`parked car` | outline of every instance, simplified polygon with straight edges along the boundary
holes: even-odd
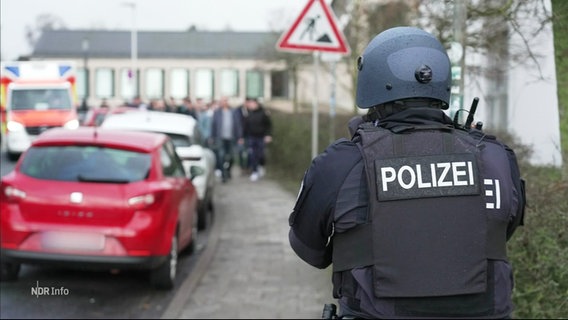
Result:
[[[199,229],[202,230],[206,228],[210,220],[210,214],[213,210],[213,193],[216,182],[215,170],[216,160],[216,154],[210,149],[205,147],[201,144],[202,136],[196,120],[192,116],[181,114],[156,111],[143,111],[139,112],[132,112],[108,115],[101,125],[101,129],[119,129],[147,131],[165,133],[171,138],[175,146],[176,151],[182,160],[187,171],[191,166],[199,166],[204,169],[204,174],[194,178],[193,182],[197,190],[199,201]]]
[[[175,151],[172,141],[166,135],[154,133],[105,130],[84,127],[76,130],[51,129],[41,134],[23,154],[12,171],[0,180],[1,280],[17,280],[21,264],[73,264],[101,269],[114,269],[141,268],[150,270],[150,281],[157,288],[172,289],[175,279],[178,253],[184,250],[190,252],[195,250],[197,235],[197,193]],[[198,176],[202,169],[193,167],[193,174]]]
[[[103,108],[99,107],[97,108],[93,108],[87,111],[81,124],[83,126],[99,126],[109,114],[117,114],[129,112],[136,112],[141,110],[132,107],[120,106],[122,107],[108,108]]]

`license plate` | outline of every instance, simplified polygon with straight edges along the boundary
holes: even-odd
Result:
[[[52,231],[42,233],[42,244],[43,248],[48,249],[71,250],[84,250],[99,251],[103,249],[105,244],[105,239],[104,235],[96,233],[63,232],[59,231]]]

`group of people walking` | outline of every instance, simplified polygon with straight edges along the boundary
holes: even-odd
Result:
[[[219,104],[212,113],[210,135],[208,140],[210,145],[217,153],[217,168],[221,173],[221,177],[224,182],[231,178],[231,171],[234,161],[235,155],[238,155],[238,159],[242,172],[250,173],[250,181],[256,181],[264,175],[264,165],[266,160],[265,153],[265,144],[272,142],[272,124],[268,110],[263,107],[256,98],[247,98],[242,106],[234,108],[230,106],[227,98],[225,96],[219,100]]]
[[[197,98],[193,104],[191,98],[185,97],[179,106],[172,97],[169,101],[163,99],[158,101],[154,100],[148,105],[144,105],[139,98],[134,99],[131,106],[150,110],[180,113],[190,115],[196,119],[202,135],[202,143],[216,152],[217,158],[217,172],[224,182],[231,178],[231,170],[236,158],[237,159],[242,172],[250,175],[250,181],[256,181],[265,174],[264,166],[266,161],[265,152],[265,144],[272,142],[272,124],[269,111],[255,98],[247,97],[242,105],[236,107],[230,106],[228,97],[222,97],[207,104],[202,98]]]

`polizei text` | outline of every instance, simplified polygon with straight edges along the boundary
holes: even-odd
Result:
[[[378,197],[379,201],[390,200],[416,198],[447,196],[479,194],[479,180],[477,166],[474,154],[458,154],[412,157],[404,157],[375,160],[375,169]]]

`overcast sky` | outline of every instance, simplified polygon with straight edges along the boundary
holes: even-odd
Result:
[[[67,29],[85,29],[132,30],[133,10],[124,3],[136,2],[136,24],[138,30],[182,31],[194,24],[198,29],[211,30],[225,30],[229,28],[236,31],[262,31],[283,30],[289,28],[309,0],[0,0],[0,21],[1,43],[0,48],[3,60],[10,60],[30,53],[31,49],[27,43],[25,35],[27,26],[35,28],[38,15],[48,14],[59,17]]]

